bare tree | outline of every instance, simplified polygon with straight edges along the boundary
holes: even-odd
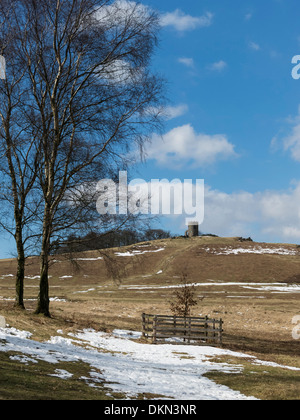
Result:
[[[0,161],[1,183],[0,191],[1,211],[0,227],[13,236],[15,240],[17,253],[16,294],[15,302],[17,307],[24,308],[24,283],[26,251],[31,244],[31,240],[37,236],[34,230],[38,207],[41,202],[34,187],[37,176],[37,171],[39,160],[39,149],[37,139],[37,132],[28,120],[28,99],[24,66],[19,58],[17,46],[19,34],[14,31],[11,24],[11,18],[12,6],[9,2],[3,1],[0,6],[1,23],[0,28],[0,54],[5,56],[7,62],[13,62],[14,66],[7,66],[6,78],[0,81]]]
[[[50,317],[48,276],[51,241],[56,232],[72,226],[71,218],[67,219],[63,217],[69,192],[74,188],[94,181],[111,167],[124,165],[124,157],[133,146],[141,149],[144,143],[159,126],[161,111],[163,82],[159,76],[151,73],[150,68],[151,57],[156,46],[159,21],[157,14],[146,6],[123,0],[110,1],[104,0],[12,0],[11,24],[18,37],[16,57],[24,64],[27,89],[31,104],[30,117],[30,126],[35,135],[35,149],[40,151],[37,173],[40,188],[43,198],[43,211],[40,262],[40,292],[36,312]],[[76,212],[79,207],[69,207],[73,213],[73,226],[77,219]],[[8,65],[14,66],[14,59]]]
[[[187,317],[191,316],[191,312],[192,308],[198,304],[199,299],[196,298],[196,291],[195,286],[188,281],[188,274],[186,269],[183,269],[181,273],[180,286],[173,294],[172,300],[170,302],[170,308],[173,314],[177,316]],[[200,299],[203,300],[203,298]]]

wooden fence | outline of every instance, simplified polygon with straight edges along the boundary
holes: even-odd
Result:
[[[182,339],[184,344],[190,344],[195,341],[199,344],[205,344],[222,345],[223,322],[222,320],[210,319],[207,317],[190,317],[170,316],[156,315],[142,314],[143,338],[152,339],[152,343],[156,344],[159,339],[173,338],[174,337]]]

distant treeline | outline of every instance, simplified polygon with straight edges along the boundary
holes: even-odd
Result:
[[[127,229],[123,230],[103,234],[92,232],[82,237],[71,235],[67,238],[67,240],[58,247],[55,252],[57,254],[79,252],[102,249],[125,246],[131,245],[137,243],[154,240],[165,239],[171,237],[171,232],[160,229],[148,229],[142,232],[131,229]]]

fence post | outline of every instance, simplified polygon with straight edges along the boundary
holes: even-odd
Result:
[[[189,316],[189,323],[188,338],[188,344],[190,344],[190,343],[191,337],[190,339],[191,335],[191,319]]]
[[[208,325],[207,320],[208,322],[208,316],[206,316],[205,319],[205,338],[206,336],[205,340],[206,344],[208,340]]]
[[[220,319],[220,329],[219,336],[219,340],[221,347],[223,344],[223,321],[224,320]]]
[[[145,338],[146,336],[145,331],[146,333],[146,329],[145,322],[146,322],[145,319],[145,313],[143,313],[142,316],[142,337]]]
[[[153,321],[153,336],[152,340],[153,344],[156,344],[157,342],[157,336],[156,338],[157,332],[157,316],[154,316]]]

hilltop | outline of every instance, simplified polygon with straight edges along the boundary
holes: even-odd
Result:
[[[185,267],[188,272],[189,280],[193,282],[205,281],[211,278],[225,281],[276,282],[290,281],[290,278],[295,277],[295,282],[300,272],[300,268],[297,256],[300,256],[300,249],[299,245],[258,243],[249,241],[243,241],[239,238],[225,238],[205,236],[190,239],[181,237],[144,242],[124,247],[60,255],[52,257],[50,275],[54,278],[77,278],[81,276],[89,277],[98,281],[105,281],[107,276],[103,262],[103,254],[113,256],[118,260],[122,259],[121,265],[126,266],[126,276],[123,280],[127,281],[136,277],[145,275],[150,276],[155,275],[158,271],[162,271],[160,278],[170,281]],[[27,261],[26,275],[28,280],[39,278],[39,262],[37,257],[30,257]],[[0,260],[0,277],[12,277],[16,266],[14,259]]]
[[[246,352],[261,359],[300,368],[299,342],[292,337],[293,328],[292,319],[299,314],[300,270],[300,250],[297,245],[285,244],[271,244],[242,241],[238,238],[197,237],[192,239],[178,238],[144,242],[125,247],[106,250],[84,252],[71,255],[53,256],[50,271],[51,320],[33,315],[38,291],[39,275],[39,262],[37,257],[30,257],[27,262],[25,293],[26,313],[13,309],[15,260],[0,260],[0,314],[5,316],[10,326],[30,332],[33,339],[41,341],[48,340],[60,331],[65,335],[88,329],[109,333],[121,329],[141,332],[141,313],[170,314],[170,301],[176,288],[180,286],[182,273],[186,273],[188,280],[195,285],[199,302],[192,315],[207,315],[214,318],[222,318],[224,322],[224,347],[229,350]],[[270,397],[280,382],[287,380],[285,373],[283,377],[276,372],[273,386],[268,391]],[[295,376],[288,387],[295,389]],[[218,376],[217,381],[227,381],[230,375],[225,378]],[[110,262],[108,271],[105,261],[107,257]],[[252,387],[247,395],[254,395]],[[109,275],[113,272],[115,280]],[[232,378],[238,379],[235,373]],[[252,364],[248,369],[253,370]]]
[[[65,317],[71,314],[73,320],[82,323],[88,318],[91,324],[98,324],[109,329],[120,325],[140,329],[140,315],[144,312],[170,313],[168,301],[172,296],[173,287],[179,284],[184,271],[187,275],[188,281],[195,284],[200,297],[204,297],[203,302],[195,309],[196,313],[214,312],[226,318],[230,308],[239,306],[257,309],[257,317],[262,306],[275,311],[285,312],[280,309],[285,303],[290,319],[282,321],[290,333],[289,324],[292,317],[298,313],[297,301],[299,296],[300,250],[297,245],[242,242],[237,238],[199,237],[190,239],[180,238],[159,240],[141,243],[125,247],[99,251],[90,251],[71,255],[53,256],[50,271],[50,292],[53,317],[63,312]],[[14,297],[14,284],[15,260],[0,260],[0,308],[11,307]],[[38,291],[39,271],[39,258],[33,257],[27,260],[25,292],[25,303],[28,310],[33,310]],[[110,263],[108,268],[104,260],[108,254]],[[90,314],[91,307],[95,309],[91,318]],[[115,277],[114,281],[110,275],[112,270]],[[239,323],[238,330],[243,329]],[[235,324],[233,318],[229,322]],[[275,325],[276,332],[279,325]]]

